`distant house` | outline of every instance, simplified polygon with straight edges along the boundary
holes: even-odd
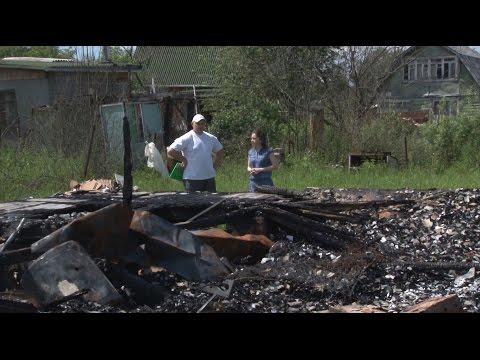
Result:
[[[415,46],[407,49],[402,56],[400,65],[397,69],[384,83],[380,102],[382,111],[395,111],[403,113],[404,117],[415,122],[423,122],[429,119],[438,119],[439,115],[453,116],[463,112],[478,108],[480,104],[479,98],[480,82],[480,54],[467,46]]]
[[[31,130],[34,122],[36,110],[52,107],[58,110],[65,106],[71,106],[74,100],[88,104],[93,109],[94,105],[122,101],[130,96],[130,79],[131,73],[140,70],[140,65],[119,65],[111,62],[105,63],[91,64],[64,59],[16,57],[0,59],[0,140],[15,137],[19,137]],[[62,121],[74,121],[68,115]]]
[[[138,46],[135,52],[134,59],[136,63],[141,64],[142,70],[140,74],[144,87],[149,93],[148,97],[156,99],[160,104],[164,121],[164,130],[163,139],[164,145],[168,145],[178,136],[186,132],[190,127],[190,121],[196,112],[202,112],[202,100],[211,95],[217,86],[215,82],[215,65],[219,48],[206,46]],[[210,119],[209,114],[205,114],[208,122]]]

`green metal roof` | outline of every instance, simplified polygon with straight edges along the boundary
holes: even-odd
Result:
[[[72,61],[58,59],[47,61],[40,58],[37,61],[35,58],[25,59],[12,59],[6,58],[1,60],[0,61],[0,68],[9,69],[42,70],[46,72],[57,71],[61,72],[74,71],[100,71],[98,72],[106,71],[113,72],[139,71],[142,67],[138,65],[128,64],[105,63],[89,64],[84,62]]]
[[[136,62],[141,64],[143,69],[143,75],[147,81],[153,78],[156,86],[215,86],[215,65],[219,47],[209,46],[138,46],[135,52],[134,58]]]

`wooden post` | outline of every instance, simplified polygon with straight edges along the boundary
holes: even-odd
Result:
[[[131,209],[133,180],[132,177],[132,164],[131,145],[131,141],[129,125],[127,114],[126,105],[123,101],[124,114],[123,121],[123,129],[124,151],[124,172],[123,197],[123,205],[130,209]]]

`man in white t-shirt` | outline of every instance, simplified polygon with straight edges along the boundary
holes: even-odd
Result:
[[[200,114],[196,114],[193,118],[191,124],[193,129],[175,140],[168,148],[167,152],[168,156],[178,161],[183,163],[184,170],[183,175],[183,181],[186,191],[203,191],[216,192],[216,186],[215,179],[216,171],[222,163],[224,153],[223,146],[215,136],[205,131],[207,124],[205,117]]]

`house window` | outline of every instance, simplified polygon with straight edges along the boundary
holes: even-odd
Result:
[[[408,75],[409,79],[416,79],[416,72],[415,74],[416,65],[414,64],[409,64],[409,71]]]
[[[422,79],[428,79],[429,69],[429,63],[424,63],[423,66],[423,70],[422,75],[423,75]]]
[[[423,80],[427,81],[436,80],[449,80],[456,79],[457,72],[456,69],[456,57],[447,57],[445,58],[417,59],[404,66],[404,72],[403,77],[405,81]]]
[[[437,64],[436,69],[436,78],[438,79],[442,79],[442,66],[441,64]]]
[[[417,79],[420,80],[424,80],[428,79],[428,67],[429,69],[428,63],[417,62]]]
[[[448,79],[455,78],[456,73],[455,58],[445,58],[443,62],[443,77],[444,79]]]
[[[16,101],[15,90],[5,90],[0,92],[0,136],[2,136],[7,132],[13,131],[16,125],[17,113],[17,105]]]

